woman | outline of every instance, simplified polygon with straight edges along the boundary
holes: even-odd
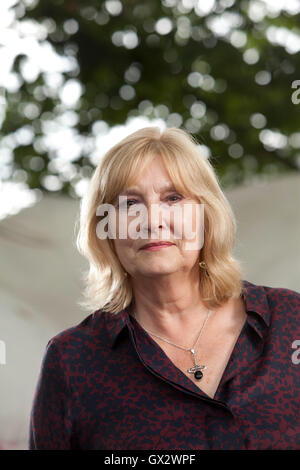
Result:
[[[290,449],[300,448],[299,406],[299,367],[293,359],[293,342],[300,338],[299,324],[300,294],[289,289],[260,286],[243,280],[239,263],[232,255],[235,239],[236,223],[228,202],[221,189],[212,166],[199,152],[196,141],[182,129],[170,128],[161,133],[158,128],[148,127],[133,133],[109,150],[94,173],[87,193],[81,204],[80,223],[77,241],[79,250],[89,260],[90,268],[85,278],[84,300],[80,304],[92,311],[81,323],[59,333],[47,343],[31,411],[29,449]],[[104,236],[104,221],[108,221],[108,238]],[[194,236],[187,237],[185,230],[178,230],[188,227]],[[146,210],[141,218],[135,209]],[[198,207],[204,208],[200,222]],[[104,214],[103,207],[110,209]]]

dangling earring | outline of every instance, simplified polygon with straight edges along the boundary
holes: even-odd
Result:
[[[124,276],[127,277],[127,272],[124,271]]]
[[[209,278],[210,276],[207,269],[206,263],[203,261],[198,263],[200,264],[199,265],[200,267],[205,269],[206,270],[206,274]]]

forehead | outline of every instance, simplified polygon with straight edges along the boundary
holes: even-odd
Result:
[[[176,190],[175,185],[171,182],[167,181],[165,182],[157,182],[157,183],[153,185],[155,191],[160,192]],[[144,191],[144,187],[142,184],[141,186],[137,185],[133,185],[123,189],[120,194],[139,193],[143,192]]]

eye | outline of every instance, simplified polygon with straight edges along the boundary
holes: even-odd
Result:
[[[168,199],[173,198],[177,198],[177,200],[181,200],[182,198],[182,196],[180,195],[175,194],[170,196],[169,195]],[[175,200],[174,202],[176,202]]]
[[[122,203],[117,205],[118,206],[116,207],[121,209],[130,207],[129,203],[131,202],[136,203],[137,201],[133,199],[128,199]]]
[[[122,203],[117,205],[117,208],[124,209],[125,209],[139,202],[135,199],[127,199],[127,201],[125,201]],[[176,199],[170,202],[176,202],[179,200],[183,199],[184,198],[180,195],[178,194],[174,194],[167,197],[168,200],[173,199],[175,198]],[[134,204],[129,204],[132,203]]]
[[[127,205],[131,202],[133,202],[133,203],[137,202],[137,201],[133,199],[129,199],[126,201],[127,207],[131,207]]]

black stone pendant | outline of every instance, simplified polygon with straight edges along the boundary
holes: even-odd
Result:
[[[195,379],[199,380],[203,377],[203,373],[199,370],[195,371],[194,375]]]
[[[189,350],[193,356],[194,362],[194,367],[189,368],[187,371],[189,373],[193,373],[196,380],[200,380],[203,376],[203,374],[200,370],[204,370],[208,367],[204,365],[197,364],[197,360],[195,354],[195,350],[192,348]]]

